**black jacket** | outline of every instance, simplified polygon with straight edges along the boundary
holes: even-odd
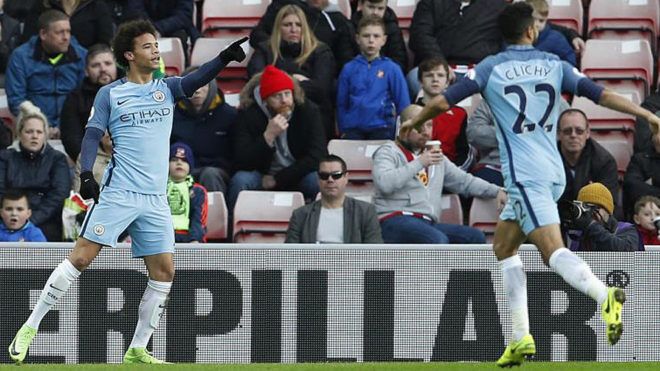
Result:
[[[96,94],[101,87],[100,85],[94,84],[86,77],[83,81],[81,87],[69,93],[64,103],[60,117],[61,140],[66,152],[72,161],[76,161],[81,150],[81,145],[84,132]]]
[[[132,0],[128,1],[124,11],[125,20],[140,18],[151,20],[158,32],[163,36],[170,36],[178,30],[184,30],[194,43],[200,34],[193,24],[193,0]]]
[[[566,187],[559,201],[571,201],[576,200],[579,190],[586,185],[592,182],[599,182],[606,186],[613,196],[615,201],[618,193],[618,177],[616,161],[612,155],[602,146],[592,139],[588,139],[576,166],[572,169],[576,173],[573,177],[570,167],[562,154],[562,159],[564,166],[566,178]],[[558,142],[558,148],[561,143]]]
[[[72,34],[84,48],[88,48],[94,44],[101,43],[109,45],[114,35],[112,15],[110,9],[104,0],[82,0],[79,5],[70,17],[70,21]],[[28,14],[23,35],[23,40],[26,41],[30,36],[38,34],[38,17],[44,11],[50,9],[55,9],[64,12],[61,1],[55,0],[49,0],[45,5],[41,2],[37,2],[37,8]]]
[[[334,74],[338,74],[344,64],[351,60],[357,53],[357,46],[355,42],[354,31],[351,23],[341,12],[329,12],[321,11],[310,6],[305,2],[301,0],[273,0],[260,20],[250,34],[250,44],[254,49],[262,42],[268,39],[272,31],[274,21],[278,11],[284,6],[291,4],[299,6],[304,11],[310,28],[318,39],[330,47],[337,63],[337,70]]]
[[[636,123],[634,137],[634,153],[646,152],[653,149],[653,147],[651,139],[652,135],[648,122],[642,118],[637,118]],[[660,116],[660,92],[656,91],[647,97],[641,105],[644,108]]]
[[[61,220],[61,212],[64,200],[68,197],[71,186],[71,181],[68,163],[64,154],[54,149],[47,143],[41,152],[34,154],[12,148],[0,151],[0,197],[7,189],[18,189],[27,193],[32,212],[31,221],[38,226],[47,222],[55,220]]]
[[[660,154],[652,147],[647,152],[634,154],[624,176],[624,204],[626,207],[627,215],[631,214],[632,208],[639,197],[646,195],[660,197]],[[650,185],[646,182],[650,179]]]
[[[318,169],[318,164],[320,160],[326,153],[325,137],[318,107],[310,101],[296,102],[295,107],[286,132],[288,146],[292,155],[296,159],[295,163],[274,175],[277,190],[290,190],[297,186],[304,176]],[[258,171],[264,174],[268,174],[276,148],[268,146],[263,135],[268,123],[268,118],[258,103],[254,102],[239,110],[235,125],[234,146],[234,160],[235,170]]]
[[[2,14],[0,17],[0,25],[2,29],[0,43],[0,73],[4,74],[11,52],[20,44],[20,26],[19,21],[6,14]]]
[[[398,19],[395,13],[391,8],[387,7],[383,19],[385,26],[385,33],[387,37],[387,41],[381,50],[381,56],[385,56],[388,57],[400,65],[404,73],[407,71],[408,61],[408,56],[406,47],[401,30],[398,23]],[[351,20],[356,31],[358,24],[362,17],[362,11],[353,12]]]

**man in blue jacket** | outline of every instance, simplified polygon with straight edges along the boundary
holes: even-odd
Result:
[[[50,10],[43,13],[39,18],[39,35],[33,37],[27,42],[19,47],[11,54],[9,63],[6,73],[6,88],[9,107],[13,115],[18,115],[20,104],[28,100],[40,108],[47,117],[49,124],[52,128],[49,130],[51,138],[59,138],[60,113],[67,94],[77,88],[84,77],[86,49],[79,45],[75,39],[71,38],[71,29],[68,15],[56,10]]]

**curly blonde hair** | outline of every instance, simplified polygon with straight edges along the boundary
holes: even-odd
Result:
[[[47,117],[43,113],[39,107],[35,106],[31,101],[25,101],[19,105],[20,112],[17,119],[16,128],[16,137],[18,137],[23,129],[25,122],[29,119],[35,118],[41,120],[44,126],[45,138],[49,138],[49,125]]]

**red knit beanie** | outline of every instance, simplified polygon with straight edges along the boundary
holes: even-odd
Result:
[[[265,68],[261,77],[260,86],[260,95],[263,100],[275,93],[285,90],[294,90],[294,85],[292,79],[283,71],[271,65],[267,65]]]

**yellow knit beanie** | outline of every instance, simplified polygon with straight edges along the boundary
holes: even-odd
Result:
[[[611,192],[601,183],[596,182],[587,185],[580,189],[578,196],[578,201],[594,204],[602,207],[607,210],[609,214],[612,214],[614,209],[613,198]]]

